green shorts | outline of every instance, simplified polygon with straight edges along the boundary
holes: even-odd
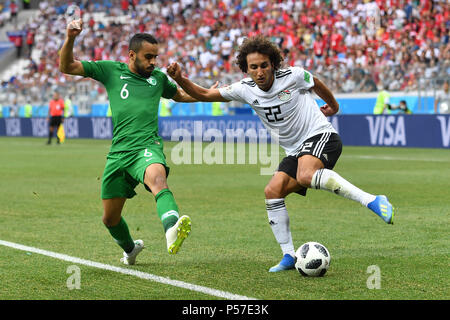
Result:
[[[139,183],[142,183],[149,192],[151,190],[144,183],[145,170],[150,164],[157,163],[164,165],[167,177],[169,173],[169,168],[166,164],[166,158],[163,152],[163,143],[161,139],[157,139],[147,147],[139,151],[127,152],[119,152],[109,153],[103,174],[101,194],[102,199],[108,199],[120,197],[131,198],[137,194],[134,190]]]

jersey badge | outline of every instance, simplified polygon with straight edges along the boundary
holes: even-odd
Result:
[[[290,99],[291,95],[291,92],[288,90],[284,90],[278,94],[278,98],[282,101],[286,101]]]
[[[151,86],[155,86],[157,84],[157,80],[152,76],[151,77],[147,79],[147,81]]]

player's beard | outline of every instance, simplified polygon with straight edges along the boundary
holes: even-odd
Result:
[[[136,57],[134,62],[135,68],[139,75],[140,75],[145,78],[149,78],[151,75],[155,67],[153,65],[148,68],[145,68],[138,57]]]

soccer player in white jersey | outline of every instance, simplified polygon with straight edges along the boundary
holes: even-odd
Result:
[[[332,170],[342,151],[341,139],[326,117],[338,113],[339,106],[330,90],[317,78],[301,67],[292,67],[280,69],[283,59],[277,46],[262,36],[245,39],[239,50],[237,63],[243,73],[247,73],[250,77],[223,88],[207,89],[197,85],[181,74],[181,67],[175,62],[168,66],[167,72],[188,94],[200,101],[217,101],[226,102],[234,100],[249,104],[255,111],[264,125],[273,135],[277,135],[280,144],[287,154],[265,188],[265,200],[268,217],[273,233],[283,252],[282,261],[268,270],[272,273],[295,268],[295,251],[289,225],[289,218],[284,198],[291,193],[297,193],[305,196],[307,188],[326,190],[360,203],[370,209],[389,224],[393,224],[394,211],[386,196],[370,194],[356,187]],[[319,108],[310,91],[315,92],[326,104]]]

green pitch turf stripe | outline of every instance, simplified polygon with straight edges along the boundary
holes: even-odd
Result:
[[[167,278],[139,271],[131,269],[122,268],[110,265],[82,259],[37,248],[6,241],[0,240],[0,245],[28,252],[39,254],[57,259],[91,267],[133,276],[143,279],[148,280],[181,288],[206,294],[207,295],[214,296],[230,300],[256,300],[256,298],[252,298],[214,289]]]

